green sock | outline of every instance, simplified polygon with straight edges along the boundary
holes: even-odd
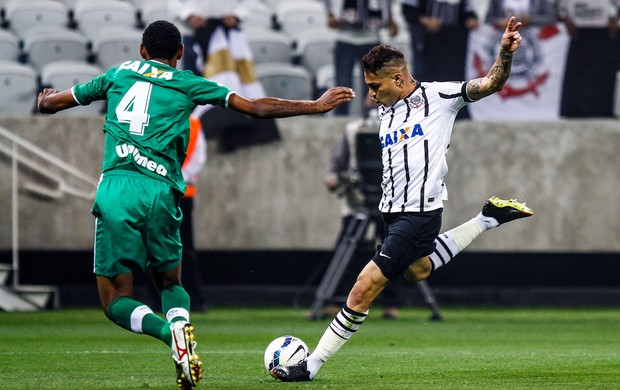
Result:
[[[172,283],[161,291],[162,306],[162,310],[169,322],[173,322],[181,320],[189,321],[189,317],[190,299],[189,295],[183,287]]]
[[[110,320],[125,329],[138,334],[145,334],[158,339],[170,346],[172,337],[168,322],[153,313],[149,307],[128,297],[119,297],[112,301],[108,306],[107,315]]]

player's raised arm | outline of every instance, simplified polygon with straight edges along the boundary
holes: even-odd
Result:
[[[253,99],[246,98],[235,93],[229,97],[228,105],[231,109],[260,118],[274,118],[323,113],[330,111],[338,105],[342,103],[350,101],[355,98],[355,94],[352,89],[344,87],[335,87],[328,90],[319,98],[315,100],[290,100],[268,97]]]
[[[509,20],[501,40],[501,47],[499,55],[497,59],[485,77],[471,80],[467,84],[467,92],[470,99],[477,100],[490,95],[502,89],[510,74],[511,70],[513,54],[519,47],[521,43],[521,37],[518,31],[522,24],[521,22],[517,22],[516,17],[512,16]]]
[[[53,89],[45,88],[40,94],[39,92],[37,106],[39,112],[44,113],[52,114],[62,110],[74,107],[78,105],[73,96],[70,90],[59,92]]]

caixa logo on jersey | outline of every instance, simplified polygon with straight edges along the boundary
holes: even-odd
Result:
[[[540,91],[548,81],[550,76],[549,70],[545,68],[545,53],[542,47],[548,39],[555,37],[560,31],[556,25],[550,25],[538,28],[523,28],[519,30],[522,40],[521,47],[514,53],[510,77],[502,90],[496,94],[503,100],[530,94],[539,95]],[[499,55],[497,42],[501,40],[503,31],[496,29],[494,34],[473,53],[472,64],[477,77],[484,77]]]
[[[380,135],[380,140],[382,149],[398,143],[404,140],[417,136],[423,136],[424,133],[420,124],[415,124],[414,126],[410,126],[389,132],[381,136]]]

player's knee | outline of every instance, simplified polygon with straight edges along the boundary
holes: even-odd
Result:
[[[426,257],[418,260],[410,265],[405,273],[405,278],[411,282],[418,282],[424,280],[430,276],[432,270],[431,265],[430,258]]]

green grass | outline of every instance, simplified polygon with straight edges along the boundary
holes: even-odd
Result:
[[[312,383],[279,383],[269,377],[263,366],[263,350],[272,339],[283,334],[293,334],[303,339],[313,349],[329,321],[307,321],[303,312],[288,308],[251,309],[216,308],[205,314],[194,314],[192,319],[197,329],[198,351],[205,362],[206,375],[199,388],[210,389],[543,389],[620,389],[620,309],[442,309],[446,320],[441,323],[427,321],[429,311],[422,309],[404,309],[399,320],[382,321],[376,308],[360,330],[333,359],[326,363]],[[37,313],[0,313],[0,389],[175,389],[174,370],[167,346],[147,336],[132,334],[115,326],[97,309],[52,311]]]

